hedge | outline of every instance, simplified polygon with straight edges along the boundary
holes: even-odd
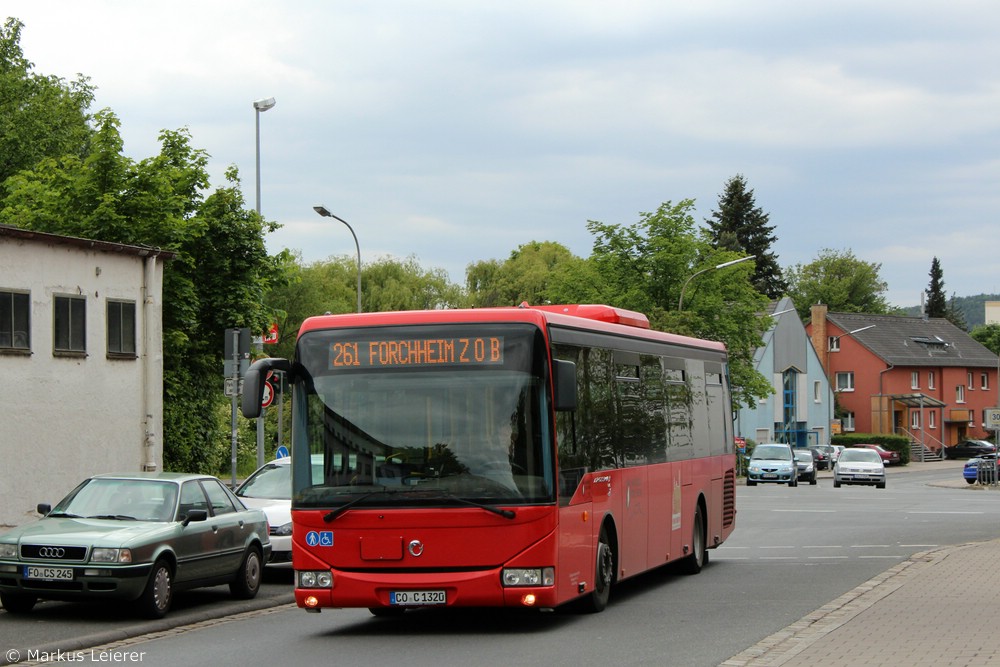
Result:
[[[847,433],[833,436],[831,444],[848,447],[859,444],[877,444],[887,449],[897,451],[900,455],[900,464],[905,466],[910,460],[910,441],[908,437],[888,434]]]

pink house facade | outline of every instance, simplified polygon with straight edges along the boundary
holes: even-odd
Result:
[[[831,426],[834,431],[904,435],[933,453],[966,439],[985,439],[993,434],[985,426],[985,410],[999,406],[997,369],[998,357],[946,319],[827,312],[826,305],[812,306],[811,320],[806,329],[828,375],[835,394],[840,416]]]

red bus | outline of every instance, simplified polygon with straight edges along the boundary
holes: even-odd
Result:
[[[287,373],[291,382],[292,550],[297,605],[315,613],[324,608],[367,607],[376,615],[393,615],[418,606],[480,606],[550,609],[573,601],[592,612],[604,609],[614,583],[673,561],[695,574],[735,528],[735,460],[725,345],[650,330],[647,318],[639,313],[598,305],[523,307],[330,315],[306,319],[300,330],[294,360],[264,359],[254,363],[245,376],[242,410],[246,417],[259,416],[263,378],[276,369]]]

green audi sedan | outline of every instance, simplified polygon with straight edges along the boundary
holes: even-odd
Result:
[[[0,603],[10,613],[29,613],[38,600],[130,600],[145,617],[160,618],[168,612],[175,591],[228,583],[233,596],[246,599],[255,597],[260,587],[263,563],[268,561],[271,549],[266,518],[261,510],[249,509],[217,478],[205,475],[174,473],[99,474],[84,481],[54,507],[42,503],[37,507],[42,519],[0,534]]]

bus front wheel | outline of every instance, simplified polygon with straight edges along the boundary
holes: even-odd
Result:
[[[602,526],[600,533],[596,553],[595,584],[594,589],[584,600],[584,610],[591,613],[601,612],[606,608],[614,579],[615,567],[614,551],[609,538],[607,528]]]

